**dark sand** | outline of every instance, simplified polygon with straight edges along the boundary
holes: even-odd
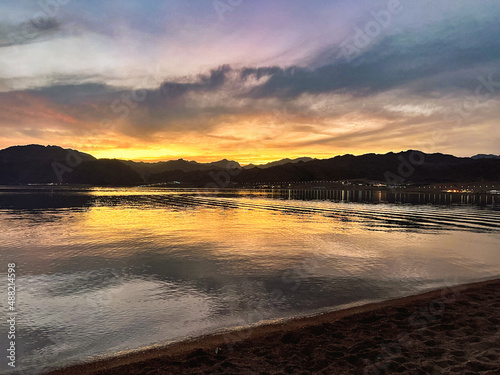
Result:
[[[261,326],[231,333],[211,335],[191,341],[178,343],[165,347],[54,371],[50,375],[111,374],[339,374],[479,374],[500,375],[500,279],[443,289],[418,295],[280,323]],[[214,353],[217,347],[223,348],[220,354]]]

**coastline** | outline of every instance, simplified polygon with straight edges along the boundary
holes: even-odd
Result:
[[[322,373],[358,373],[377,374],[393,370],[400,373],[424,368],[423,373],[442,372],[449,368],[462,373],[496,373],[500,359],[500,349],[497,344],[500,340],[500,278],[491,280],[449,287],[411,296],[298,318],[199,337],[194,339],[125,354],[45,372],[46,375],[130,374],[169,373],[201,374],[208,373]],[[216,348],[223,349],[219,354],[214,353]]]

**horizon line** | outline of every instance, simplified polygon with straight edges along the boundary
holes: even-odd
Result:
[[[46,145],[31,143],[32,144],[16,145],[9,146],[0,150],[1,151],[15,147],[26,147],[30,146],[51,147],[57,147],[66,150],[72,150],[87,154],[99,160],[118,160],[130,162],[153,164],[158,163],[174,161],[179,161],[194,162],[200,164],[205,164],[214,163],[222,161],[236,162],[242,167],[250,165],[259,166],[266,165],[274,162],[278,162],[287,159],[294,161],[294,160],[304,158],[309,158],[313,160],[325,160],[341,156],[385,155],[392,153],[396,154],[413,151],[421,152],[427,154],[436,154],[449,155],[460,158],[471,158],[478,155],[495,156],[500,157],[499,155],[488,153],[480,153],[469,156],[460,156],[439,152],[426,152],[416,149],[411,149],[396,151],[388,151],[384,153],[371,152],[357,153],[333,154],[330,156],[320,157],[306,156],[308,155],[298,156],[286,156],[259,163],[257,162],[250,162],[246,163],[230,158],[229,156],[215,159],[210,161],[200,161],[191,159],[187,156],[178,158],[174,157],[171,159],[154,159],[156,160],[146,159],[114,158],[106,157],[101,158],[94,156],[91,152],[85,151],[75,148],[66,148],[61,146],[49,144]]]

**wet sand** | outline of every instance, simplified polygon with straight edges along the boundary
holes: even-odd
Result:
[[[472,374],[496,375],[500,373],[500,279],[442,289],[418,295],[302,318],[225,333],[212,335],[159,348],[52,371],[49,375],[65,375],[96,374],[102,375],[163,374],[402,374]]]

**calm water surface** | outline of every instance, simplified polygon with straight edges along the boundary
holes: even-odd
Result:
[[[46,368],[181,339],[227,328],[396,297],[444,286],[498,277],[500,273],[500,212],[492,208],[463,205],[420,205],[357,203],[326,200],[297,199],[297,194],[245,192],[217,192],[176,191],[148,188],[126,189],[25,189],[0,187],[0,275],[5,295],[7,263],[15,262],[17,266],[17,369],[27,374],[35,374]],[[6,298],[1,297],[0,350],[6,354],[7,311]],[[0,363],[0,373],[10,373],[4,358]]]

